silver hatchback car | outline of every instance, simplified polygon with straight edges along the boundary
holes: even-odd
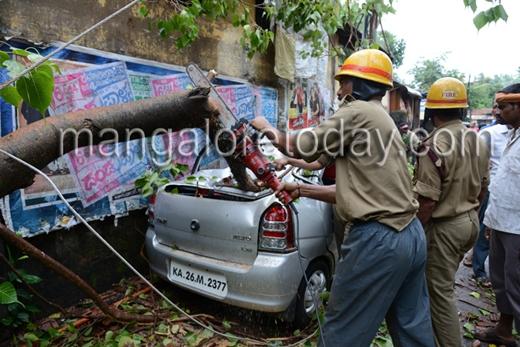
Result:
[[[227,186],[222,182],[231,175],[229,169],[201,170],[193,174],[197,179],[174,181],[160,188],[148,210],[149,226],[146,236],[146,248],[152,270],[160,276],[175,285],[207,297],[232,305],[249,309],[277,314],[282,318],[300,328],[307,326],[315,315],[316,307],[322,305],[321,293],[329,290],[338,258],[337,247],[334,239],[332,205],[312,199],[301,198],[295,204],[298,214],[289,207],[281,205],[269,190],[253,193]],[[303,170],[299,170],[300,176],[296,172],[283,178],[287,181],[301,180],[314,184],[321,184],[319,172],[315,175],[303,175]],[[304,276],[304,268],[308,282]]]

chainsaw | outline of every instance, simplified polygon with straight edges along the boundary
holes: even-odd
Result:
[[[257,178],[261,180],[272,189],[275,190],[280,186],[280,182],[275,173],[275,168],[268,158],[263,154],[262,150],[258,147],[257,134],[251,135],[249,134],[252,128],[248,126],[248,121],[244,118],[239,120],[219,94],[211,82],[204,74],[202,70],[194,62],[187,65],[186,73],[196,87],[210,88],[210,92],[209,96],[218,104],[220,111],[219,119],[225,127],[231,131],[223,134],[224,138],[230,141],[235,141],[235,149],[232,155],[239,160],[255,174]],[[284,198],[285,204],[291,204],[291,207],[296,211],[289,193],[282,191]]]

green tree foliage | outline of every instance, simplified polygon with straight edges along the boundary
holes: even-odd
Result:
[[[240,42],[244,50],[248,50],[248,56],[251,60],[257,52],[262,53],[266,51],[270,43],[274,41],[274,32],[257,24],[258,19],[247,5],[238,0],[194,0],[190,1],[174,0],[172,1],[160,1],[155,4],[143,1],[139,13],[142,18],[148,17],[151,12],[148,7],[153,6],[168,7],[172,10],[167,18],[153,18],[149,25],[150,30],[155,26],[163,38],[174,37],[177,48],[182,49],[193,43],[198,37],[200,17],[205,17],[213,20],[230,18],[234,27],[243,29],[242,36]],[[323,34],[320,28],[330,35],[334,34],[345,23],[347,14],[346,8],[343,4],[333,0],[313,1],[298,1],[282,0],[278,10],[274,1],[267,1],[260,5],[263,10],[263,16],[268,20],[274,20],[282,22],[286,28],[291,28],[296,32],[301,32],[305,39],[312,41],[310,55],[315,57],[322,55],[329,41]]]
[[[143,176],[136,180],[134,184],[136,188],[141,188],[141,195],[144,197],[148,197],[155,193],[159,188],[165,184],[169,183],[171,180],[165,176],[166,171],[174,178],[179,175],[184,177],[184,173],[189,171],[188,165],[177,163],[173,164],[171,163],[169,164],[155,169],[151,172],[145,172]]]
[[[501,19],[507,22],[508,17],[507,13],[501,3],[501,0],[484,0],[492,5],[488,9],[481,11],[473,18],[473,22],[476,28],[479,30],[484,27],[484,26],[493,22],[497,23],[496,22]],[[470,7],[474,14],[477,10],[477,0],[463,0],[465,6]]]
[[[394,34],[388,31],[379,32],[378,37],[378,42],[381,47],[386,51],[390,53],[395,70],[400,67],[403,63],[406,47],[406,42],[402,39],[397,38]]]
[[[446,58],[446,53],[439,57],[432,60],[423,60],[417,63],[409,72],[415,78],[411,86],[423,92],[427,92],[430,86],[438,79],[442,77],[453,77],[465,82],[468,95],[469,112],[470,114],[475,110],[485,108],[491,108],[494,100],[495,95],[498,91],[511,84],[516,83],[520,83],[520,66],[514,74],[508,75],[496,75],[493,77],[484,76],[482,73],[473,78],[469,77],[466,83],[464,74],[456,70],[446,70],[443,65]]]
[[[193,43],[198,37],[200,17],[204,17],[214,20],[221,19],[225,20],[230,18],[234,27],[242,29],[242,37],[240,41],[243,49],[248,51],[248,56],[251,60],[256,53],[262,53],[266,51],[270,43],[274,42],[274,33],[269,29],[261,26],[257,23],[262,18],[255,18],[255,14],[242,0],[194,0],[190,1],[176,0],[164,0],[153,3],[142,0],[139,15],[143,18],[149,18],[154,11],[149,10],[154,6],[159,6],[171,10],[167,16],[162,18],[150,18],[149,28],[157,28],[160,35],[164,38],[174,37],[177,49],[182,49]],[[387,13],[396,13],[392,6],[393,0],[372,0],[339,2],[335,0],[322,0],[318,1],[310,0],[266,0],[261,4],[256,6],[262,10],[264,20],[280,23],[285,27],[303,35],[304,40],[312,42],[310,51],[301,53],[304,58],[308,56],[318,57],[325,53],[329,43],[334,43],[329,37],[348,24],[355,27],[361,26],[363,18],[375,14],[381,16]],[[332,54],[344,54],[341,47],[335,47]],[[363,42],[357,42],[358,46],[362,46]]]
[[[508,75],[497,75],[493,77],[493,80],[496,80],[500,85],[501,83],[502,88],[511,84],[518,83],[520,83],[520,67],[518,67],[516,73]]]
[[[482,74],[475,77],[474,81],[470,81],[467,85],[469,109],[471,114],[473,110],[485,108],[491,108],[494,100],[495,95],[497,92],[505,87],[514,83],[520,83],[520,73],[516,73],[516,75],[496,75],[493,77],[487,77]]]
[[[9,85],[0,90],[0,96],[7,102],[16,107],[20,107],[22,99],[28,104],[40,112],[44,117],[46,109],[50,106],[54,89],[54,71],[61,73],[58,66],[48,61],[25,75],[17,81],[15,85]],[[7,75],[12,78],[20,74],[30,65],[38,62],[44,59],[34,48],[29,48],[24,50],[11,47],[11,55],[21,57],[21,59],[12,59],[8,53],[0,51],[0,67],[7,69]]]
[[[365,19],[375,15],[380,18],[386,14],[396,12],[392,5],[395,0],[349,0],[345,1],[327,0],[264,0],[264,2],[256,6],[263,10],[263,19],[280,23],[286,28],[290,28],[296,32],[301,33],[306,41],[311,41],[311,50],[302,55],[317,57],[324,53],[328,43],[332,43],[330,36],[347,24],[362,31]],[[257,24],[260,20],[242,0],[161,0],[154,2],[142,0],[138,13],[143,18],[151,17],[150,8],[154,6],[169,10],[168,15],[160,18],[151,18],[149,25],[150,29],[156,27],[163,38],[174,37],[178,50],[190,45],[198,38],[199,28],[199,18],[203,16],[212,20],[222,19],[226,20],[230,18],[234,27],[240,27],[244,30],[240,41],[243,49],[248,50],[248,56],[251,60],[257,52],[262,53],[266,51],[270,43],[274,41],[274,32]],[[487,24],[501,20],[507,21],[508,15],[499,0],[486,0],[492,7],[478,13],[472,21],[479,30]],[[391,54],[396,56],[396,68],[402,63],[401,51],[405,48],[403,40],[398,40],[393,43],[388,42],[388,47],[397,49]],[[477,0],[463,0],[463,5],[477,12]],[[368,47],[376,42],[356,42],[357,47]],[[334,49],[333,54],[345,54],[340,47]],[[156,11],[162,13],[167,13],[167,11]],[[321,28],[326,32],[325,36]]]
[[[21,327],[29,322],[31,312],[41,312],[38,308],[33,305],[33,296],[24,289],[21,284],[23,279],[27,284],[36,284],[42,281],[40,277],[28,273],[28,271],[17,267],[18,262],[29,258],[25,255],[15,259],[13,258],[9,247],[7,247],[8,260],[2,255],[0,255],[3,261],[8,262],[13,270],[8,271],[8,279],[0,284],[0,305],[5,305],[9,316],[0,319],[0,323],[4,326],[11,327]]]
[[[422,92],[427,92],[431,85],[438,79],[444,77],[454,77],[464,82],[465,78],[465,75],[456,69],[450,70],[446,70],[443,63],[445,62],[447,53],[445,53],[436,58],[423,60],[420,61],[408,72],[415,78],[411,84],[412,87]]]
[[[234,27],[242,29],[243,34],[240,42],[244,50],[248,50],[248,56],[251,60],[256,53],[264,53],[274,40],[274,32],[257,24],[258,18],[242,0],[162,0],[154,1],[140,0],[139,17],[146,18],[152,13],[149,8],[156,6],[163,10],[156,13],[169,13],[168,17],[152,18],[148,25],[151,30],[154,26],[164,39],[174,37],[177,48],[181,49],[188,46],[198,38],[199,30],[199,18],[204,17],[213,20],[231,20]],[[325,53],[329,43],[334,44],[330,37],[346,25],[360,29],[365,19],[376,15],[380,18],[387,13],[396,13],[392,5],[394,0],[349,0],[342,2],[334,0],[266,0],[258,6],[262,9],[263,17],[268,21],[280,23],[285,27],[303,35],[305,41],[311,41],[311,51],[302,53],[303,57],[309,56],[318,57]],[[8,82],[0,87],[0,96],[6,101],[18,107],[22,99],[43,115],[50,104],[54,87],[54,70],[59,73],[57,66],[47,61],[28,73],[15,84]],[[24,57],[23,62],[13,59],[5,52],[0,52],[0,67],[7,70],[9,77],[14,78],[32,64],[45,59],[37,53],[13,48],[10,54]],[[501,20],[507,21],[508,15],[499,0],[485,0],[492,5],[487,10],[479,12],[473,20],[479,30],[487,24]],[[382,45],[391,52],[395,59],[394,63],[397,68],[401,65],[405,47],[405,42],[388,33],[388,42],[383,41]],[[418,87],[422,89],[432,81],[424,71],[420,72],[421,66],[416,66],[420,83]],[[477,12],[477,0],[462,0],[465,6]],[[373,47],[374,42],[355,42],[358,47]],[[334,47],[332,54],[346,55],[342,47]],[[450,71],[457,74],[459,71]]]
[[[493,103],[496,92],[504,86],[496,79],[492,79],[481,74],[475,78],[475,81],[469,82],[467,87],[468,97],[469,111],[471,114],[473,110],[492,107],[492,103]]]

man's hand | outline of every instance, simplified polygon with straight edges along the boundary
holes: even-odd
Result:
[[[292,183],[283,183],[277,188],[275,192],[275,196],[279,199],[282,204],[286,204],[286,201],[284,200],[284,196],[282,192],[283,191],[285,190],[291,196],[292,200],[298,199],[300,196],[299,187],[297,183],[290,182]]]
[[[286,158],[278,158],[280,159],[275,159],[272,163],[277,171],[284,169],[285,169],[285,167],[289,162],[290,161]]]
[[[250,124],[254,129],[262,133],[269,139],[274,146],[284,154],[289,157],[294,157],[298,159],[300,158],[300,156],[293,136],[280,131],[274,127],[268,122],[266,118],[262,116],[258,116],[253,119]]]
[[[251,121],[250,125],[256,130],[264,133],[268,131],[276,130],[267,120],[265,117],[261,116],[257,116]]]
[[[486,227],[485,233],[485,237],[488,242],[490,239],[490,237],[492,229],[488,227]]]

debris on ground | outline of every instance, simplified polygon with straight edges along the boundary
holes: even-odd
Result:
[[[319,329],[316,321],[304,330],[294,330],[290,323],[284,322],[268,314],[241,309],[214,301],[183,290],[162,281],[156,282],[156,286],[173,302],[187,314],[181,312],[157,294],[139,277],[123,280],[101,296],[107,304],[131,314],[154,315],[158,318],[152,323],[124,323],[118,322],[104,315],[91,300],[85,300],[66,310],[66,317],[61,313],[57,313],[17,331],[6,339],[0,341],[0,346],[40,347],[53,346],[114,347],[153,346],[191,346],[214,347],[237,346],[316,346],[319,335]],[[495,297],[492,289],[483,287],[470,276],[471,269],[460,265],[456,278],[455,294],[457,298],[463,347],[488,347],[486,343],[474,339],[470,332],[494,327],[499,318],[499,314],[496,309]],[[374,341],[374,346],[392,347],[391,339],[384,322]]]
[[[224,311],[217,315],[203,313],[205,306],[203,302],[208,299],[197,297],[203,301],[190,303],[191,308],[181,307],[187,314],[180,312],[157,294],[139,278],[133,278],[124,281],[101,295],[107,304],[131,314],[157,315],[157,320],[152,323],[120,323],[103,314],[91,300],[85,300],[66,310],[68,316],[58,313],[45,318],[23,330],[18,331],[6,341],[0,341],[0,346],[88,346],[151,346],[201,346],[208,347],[227,346],[286,345],[307,339],[315,334],[311,327],[295,334],[284,331],[285,336],[271,337],[261,330],[252,328],[252,323],[228,320]],[[171,285],[159,282],[157,286],[172,290]],[[197,295],[181,291],[183,295],[192,296]],[[284,327],[282,322],[278,328]]]

